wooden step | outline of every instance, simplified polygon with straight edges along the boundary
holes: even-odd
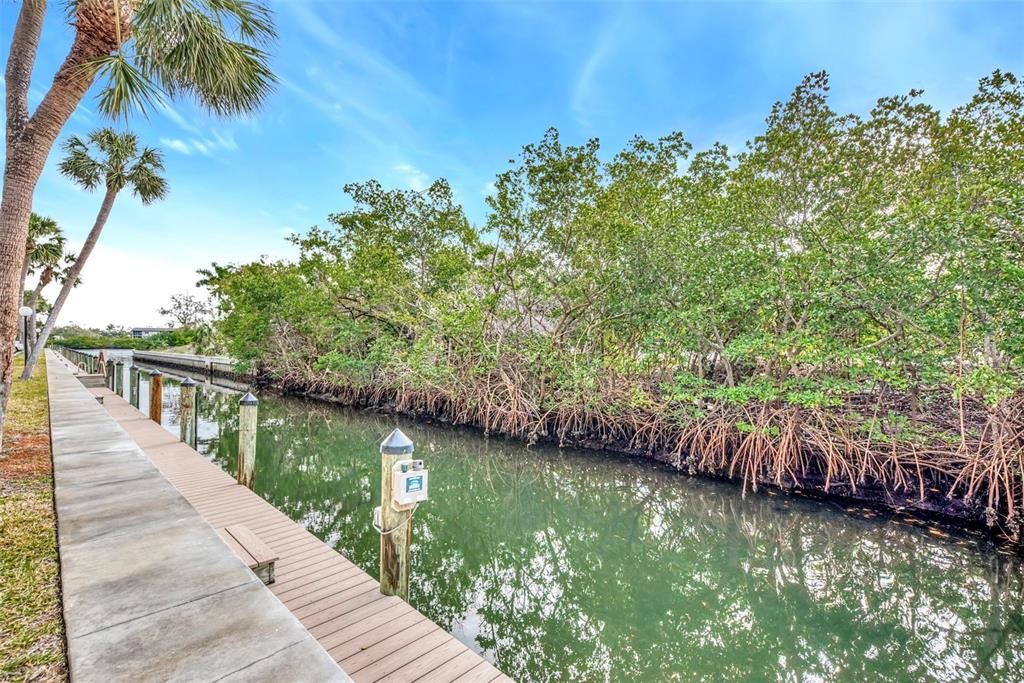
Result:
[[[226,543],[247,566],[268,585],[275,582],[275,565],[279,557],[246,526],[241,524],[235,524],[218,529],[217,532]]]

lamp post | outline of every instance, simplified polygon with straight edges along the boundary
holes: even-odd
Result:
[[[24,305],[19,308],[19,313],[22,319],[22,335],[23,353],[26,359],[30,352],[28,345],[28,323],[29,317],[33,313],[33,309],[28,306]]]

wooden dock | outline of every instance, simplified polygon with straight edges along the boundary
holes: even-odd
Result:
[[[130,405],[127,401],[104,387],[90,391],[103,398],[103,407],[133,438],[162,473],[214,529],[243,524],[278,555],[276,581],[269,588],[357,683],[382,681],[479,682],[512,680],[432,621],[400,599],[380,594],[378,581],[248,489],[237,484],[235,479]]]
[[[196,683],[293,680],[353,683],[303,625],[238,558],[114,420],[105,412],[85,385],[47,350],[46,373],[54,480],[53,499],[56,518],[68,677],[76,683],[113,683],[145,681],[192,681]]]

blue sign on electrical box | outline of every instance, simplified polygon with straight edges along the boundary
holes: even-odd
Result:
[[[423,487],[423,476],[416,476],[414,477],[410,477],[406,479],[406,493],[421,491]]]

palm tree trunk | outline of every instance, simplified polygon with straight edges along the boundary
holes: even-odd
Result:
[[[40,278],[35,287],[32,294],[31,303],[32,312],[29,323],[29,335],[31,342],[28,348],[34,348],[35,342],[37,338],[36,331],[37,314],[39,298],[42,290],[48,283],[46,276],[46,271],[40,274]]]
[[[63,306],[78,280],[82,270],[89,256],[93,250],[106,223],[117,195],[116,190],[108,189],[105,195],[94,224],[63,285],[60,292],[49,313],[46,321],[32,349],[31,354],[26,358],[25,367],[21,379],[29,379],[41,352],[56,323]]]
[[[7,126],[2,198],[0,202],[0,449],[3,442],[3,429],[13,372],[13,343],[18,325],[18,298],[21,294],[20,272],[24,264],[27,234],[34,190],[55,140],[94,80],[95,70],[88,67],[90,61],[110,52],[116,47],[77,33],[70,52],[55,76],[51,87],[34,113],[29,117],[27,94],[47,5],[46,0],[35,0],[22,3],[12,40],[5,76]]]
[[[24,305],[25,286],[29,269],[29,255],[27,252],[27,243],[26,245],[26,255],[23,261],[21,274],[20,291],[21,292],[18,304],[19,308]]]

